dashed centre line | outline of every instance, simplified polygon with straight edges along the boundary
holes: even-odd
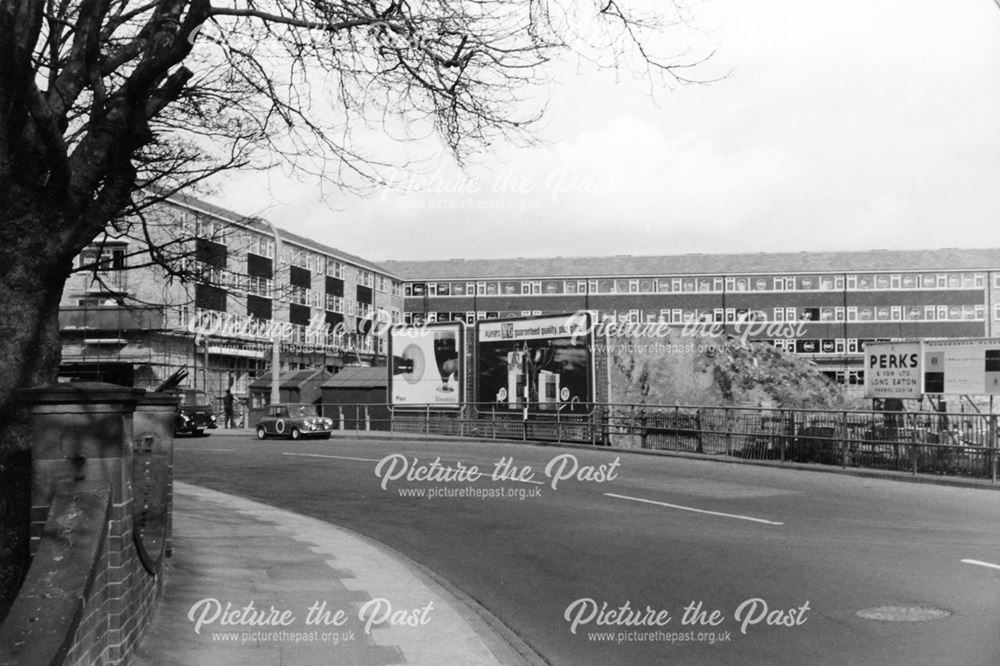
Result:
[[[784,523],[749,516],[719,512],[701,509],[652,500],[610,493],[604,493],[605,496],[620,499],[655,505],[680,510],[748,521],[771,525],[783,525]]]
[[[1000,570],[1000,564],[996,564],[973,559],[962,559],[961,562],[972,565],[995,569]]]
[[[308,457],[330,459],[348,460],[366,462],[379,462],[379,459],[373,459],[357,457],[341,456],[330,455],[289,452],[282,452],[282,455],[298,457]]]
[[[222,448],[194,447],[174,447],[174,451],[193,452],[232,452],[235,450],[231,448]]]

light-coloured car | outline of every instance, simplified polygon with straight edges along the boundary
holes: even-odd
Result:
[[[308,437],[329,438],[333,427],[333,420],[319,415],[315,406],[292,404],[277,404],[268,406],[264,416],[260,418],[256,426],[257,439],[263,439],[269,436],[280,436],[297,439]]]

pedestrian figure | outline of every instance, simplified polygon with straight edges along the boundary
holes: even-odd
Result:
[[[224,408],[225,428],[235,428],[234,413],[234,398],[230,390],[227,388],[224,399]]]

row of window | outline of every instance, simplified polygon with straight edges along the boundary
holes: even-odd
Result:
[[[801,354],[830,355],[857,354],[863,352],[865,340],[861,340],[854,338],[832,338],[828,339],[779,339],[767,341],[771,345],[785,352]]]
[[[926,305],[922,306],[882,306],[810,308],[780,307],[769,311],[732,308],[717,308],[709,310],[676,308],[660,310],[656,312],[635,310],[623,311],[602,311],[602,318],[610,318],[624,323],[659,322],[670,324],[683,324],[699,322],[715,323],[760,322],[837,322],[860,323],[868,322],[985,321],[986,309],[984,305]],[[405,313],[406,321],[464,321],[471,324],[479,320],[541,315],[542,311],[537,310],[525,311],[476,311],[454,312]],[[1000,304],[994,307],[994,316],[1000,320]]]
[[[407,283],[404,288],[405,296],[462,296],[591,294],[720,293],[747,292],[903,290],[954,289],[983,289],[986,283],[986,273],[950,272],[942,273],[848,274],[793,276],[687,277],[638,278],[571,280],[511,280],[499,281]],[[1000,274],[994,279],[1000,289]]]
[[[378,336],[369,335],[359,332],[355,333],[352,328],[344,329],[339,325],[344,324],[344,317],[337,313],[327,312],[325,316],[325,326],[312,326],[307,312],[296,318],[294,310],[290,315],[287,330],[289,334],[285,341],[291,344],[328,347],[332,352],[348,348],[364,352],[384,353],[386,342]],[[249,296],[247,306],[247,317],[215,308],[196,307],[192,310],[186,307],[179,308],[176,313],[177,323],[183,326],[187,325],[188,317],[192,314],[200,319],[205,316],[223,312],[229,321],[239,328],[248,317],[260,322],[267,322],[271,320],[270,308],[265,303],[253,302]],[[393,321],[399,320],[398,313],[394,313]]]
[[[237,252],[250,253],[273,260],[275,256],[275,240],[271,234],[260,232],[203,214],[180,209],[180,225],[196,238],[204,239],[223,244]],[[288,242],[282,242],[282,260],[286,265],[305,268],[316,274],[324,274],[328,276],[343,279],[345,275],[345,264],[334,258]],[[401,284],[387,277],[366,269],[356,268],[357,283],[394,295],[401,295]]]
[[[94,246],[87,248],[80,253],[78,267],[84,269],[102,271],[118,271],[127,269],[127,247],[119,245],[111,246]]]

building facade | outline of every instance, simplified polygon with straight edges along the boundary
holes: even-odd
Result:
[[[812,358],[832,379],[849,384],[863,381],[863,344],[868,341],[925,338],[991,337],[1000,333],[1000,249],[965,250],[768,253],[738,255],[695,255],[648,257],[550,258],[501,260],[391,261],[382,265],[404,279],[404,320],[411,322],[460,320],[470,323],[480,320],[589,310],[600,319],[621,322],[663,322],[679,327],[701,323],[734,336],[770,343],[785,351]]]
[[[147,213],[146,226],[153,240],[195,279],[175,279],[145,256],[146,239],[128,231],[100,239],[78,256],[79,269],[65,286],[60,316],[64,375],[152,388],[179,368],[188,370],[187,385],[203,389],[220,401],[226,387],[245,399],[251,382],[272,368],[273,339],[278,338],[281,371],[380,364],[387,351],[385,338],[369,334],[370,320],[413,323],[460,320],[470,324],[483,320],[589,311],[599,320],[634,323],[661,322],[677,327],[704,325],[729,335],[762,341],[812,360],[835,381],[852,384],[861,383],[864,342],[910,339],[1000,337],[1000,250],[877,251],[674,256],[371,262],[272,226],[262,219],[248,218],[180,194]]]
[[[262,220],[244,217],[190,197],[176,196],[146,212],[146,228],[171,263],[196,279],[182,280],[150,261],[138,228],[99,239],[77,257],[78,270],[65,285],[59,321],[63,340],[63,375],[153,388],[178,369],[188,370],[186,385],[202,389],[219,401],[227,388],[243,398],[254,378],[270,370],[275,337],[279,340],[279,362],[283,371],[374,364],[385,351],[384,341],[368,333],[373,316],[402,321],[402,281],[374,263],[277,228]]]

